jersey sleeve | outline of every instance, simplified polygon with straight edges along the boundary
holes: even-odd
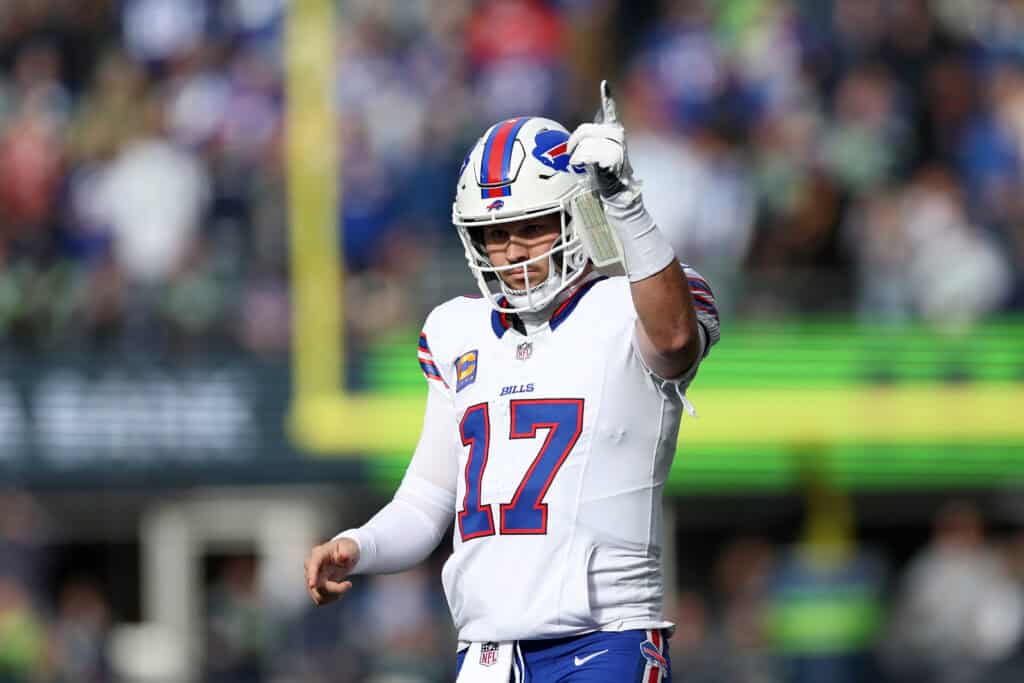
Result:
[[[648,366],[636,345],[636,353],[651,379],[659,391],[677,395],[688,412],[694,416],[695,411],[685,396],[686,390],[695,377],[701,363],[720,338],[719,316],[713,292],[706,279],[698,272],[687,264],[680,264],[685,274],[694,304],[698,325],[700,352],[690,368],[677,377],[664,379]],[[638,344],[634,336],[634,345]]]
[[[354,572],[362,574],[403,571],[423,561],[437,546],[454,517],[460,443],[457,438],[457,423],[451,399],[442,391],[431,390],[428,394],[423,427],[418,445],[394,498],[363,526],[343,532],[337,536],[352,538],[360,547],[360,558]]]
[[[706,341],[702,357],[706,357],[710,350],[720,339],[720,322],[719,315],[713,292],[707,281],[698,271],[686,264],[681,264],[685,273],[694,303],[698,322],[704,330],[706,337]]]
[[[462,448],[458,433],[458,419],[455,414],[454,396],[455,376],[454,363],[442,359],[452,358],[451,347],[459,342],[452,339],[452,334],[457,327],[458,317],[440,307],[435,309],[428,315],[419,338],[417,354],[420,366],[428,385],[428,395],[421,436],[408,471],[417,474],[441,487],[454,492],[457,479],[458,458]]]
[[[427,318],[418,339],[417,356],[420,368],[432,393],[436,391],[451,399],[453,395],[451,388],[453,384],[452,369],[444,360],[443,345],[443,327],[436,308]],[[435,348],[440,349],[441,355],[435,356]]]

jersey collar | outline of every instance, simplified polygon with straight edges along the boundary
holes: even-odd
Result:
[[[491,323],[493,331],[499,339],[512,327],[512,317],[515,314],[508,314],[495,310],[491,310]],[[507,306],[507,301],[503,296],[499,301],[499,305],[503,306]]]
[[[575,288],[566,299],[557,306],[551,316],[548,325],[553,332],[570,316],[586,293],[590,291],[594,285],[608,277],[601,276],[596,278],[590,279]],[[491,325],[496,336],[500,339],[509,329],[522,327],[515,314],[502,313],[496,310],[491,310]],[[507,300],[503,296],[499,301],[499,305],[507,307]]]

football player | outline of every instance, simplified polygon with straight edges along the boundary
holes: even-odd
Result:
[[[626,155],[624,132],[607,97],[601,118],[570,133],[556,121],[535,117],[514,118],[491,125],[469,153],[459,175],[452,216],[482,296],[456,298],[437,307],[428,316],[419,339],[418,358],[429,388],[422,435],[396,496],[367,523],[313,549],[306,562],[307,589],[317,606],[329,603],[351,589],[350,574],[403,571],[425,559],[454,521],[454,550],[443,568],[442,581],[460,641],[458,681],[670,681],[667,639],[672,624],[663,617],[662,492],[675,452],[682,410],[692,411],[684,395],[701,361],[720,335],[713,293],[699,273],[681,263],[647,211]],[[623,276],[605,277],[593,266],[582,202],[594,188],[620,247]]]

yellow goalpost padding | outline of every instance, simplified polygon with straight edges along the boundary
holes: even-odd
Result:
[[[335,21],[333,0],[300,0],[288,4],[285,40],[286,83],[286,166],[292,305],[292,402],[289,419],[292,433],[304,431],[303,406],[310,402],[338,398],[344,379],[342,320],[343,280],[338,222],[340,210],[338,122],[334,105],[335,54]]]

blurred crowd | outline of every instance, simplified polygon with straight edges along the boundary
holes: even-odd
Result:
[[[1024,551],[1024,535],[1017,531],[989,535],[977,506],[961,501],[948,501],[936,512],[930,538],[905,562],[857,540],[845,502],[836,498],[811,503],[812,515],[796,543],[779,544],[754,536],[730,540],[713,561],[710,578],[703,590],[683,586],[671,613],[678,626],[672,641],[673,679],[691,683],[1011,683],[1024,675],[1024,578],[1021,561]]]
[[[1024,0],[338,0],[336,96],[342,162],[339,231],[348,277],[347,330],[360,346],[420,323],[427,306],[473,287],[448,220],[455,175],[473,139],[498,118],[530,112],[560,119],[570,127],[593,116],[601,77],[613,82],[648,206],[678,251],[712,280],[721,306],[733,317],[845,312],[877,324],[922,321],[960,332],[989,315],[1024,309]],[[284,0],[0,0],[0,350],[177,353],[222,349],[274,354],[290,344],[284,155]],[[673,606],[675,680],[685,683],[1006,682],[1024,680],[1024,532],[989,533],[977,507],[953,502],[936,513],[931,537],[908,561],[859,543],[846,502],[822,492],[796,543],[753,535],[729,540],[708,557],[692,558]],[[254,558],[237,556],[213,565],[206,593],[205,680],[227,683],[310,681],[418,682],[451,680],[452,633],[433,564],[426,570],[362,581],[359,593],[339,607],[283,622],[263,605]],[[0,500],[0,683],[118,682],[116,584],[70,569],[55,573],[45,526],[24,496]]]
[[[1018,522],[989,520],[976,503],[951,498],[935,505],[931,529],[916,525],[911,535],[890,525],[867,541],[858,530],[848,498],[821,487],[808,495],[805,518],[783,537],[774,532],[732,529],[706,548],[682,531],[675,575],[679,577],[666,613],[677,625],[670,642],[674,680],[683,683],[1015,683],[1024,677],[1024,531]],[[357,578],[357,589],[334,606],[283,613],[272,608],[259,580],[259,558],[244,553],[220,556],[206,562],[201,637],[203,656],[198,680],[208,683],[435,683],[453,680],[455,640],[438,577],[447,549],[442,548],[424,565],[402,574]],[[116,603],[139,588],[128,579],[132,570],[97,572],[78,554],[55,562],[55,547],[30,498],[15,494],[0,499],[0,683],[170,683],[181,679],[182,663],[155,641],[127,637],[139,629]]]
[[[448,222],[454,179],[465,151],[488,124],[504,116],[535,112],[563,120],[570,128],[593,115],[599,78],[608,77],[618,91],[635,168],[645,183],[648,206],[684,259],[698,265],[716,284],[722,306],[739,315],[856,311],[870,321],[924,320],[960,329],[985,315],[1023,307],[1024,204],[1018,191],[1024,142],[1024,5],[1016,0],[665,0],[645,4],[611,0],[338,0],[336,96],[343,165],[339,231],[350,279],[349,331],[369,341],[399,325],[418,326],[427,305],[472,287]],[[288,346],[286,195],[283,164],[283,0],[7,0],[0,4],[0,341],[26,349],[73,348],[179,350],[220,345],[272,353]]]

